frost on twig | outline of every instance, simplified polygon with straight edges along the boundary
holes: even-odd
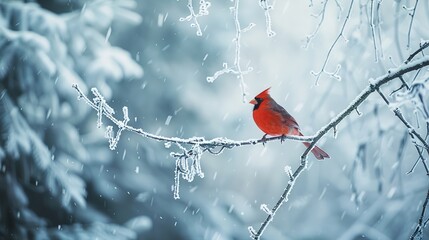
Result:
[[[290,181],[294,181],[294,178],[291,167],[289,166],[285,166],[284,171],[285,169],[286,174],[287,173],[290,180]]]
[[[204,178],[204,174],[201,168],[201,157],[203,153],[203,149],[197,144],[193,146],[188,150],[179,144],[177,144],[182,151],[182,153],[172,152],[171,155],[172,157],[176,158],[175,179],[173,189],[173,193],[174,199],[179,199],[180,197],[179,193],[180,189],[179,190],[180,182],[180,177],[181,177],[189,182],[193,181],[196,174],[199,178]]]
[[[322,9],[316,14],[312,14],[311,16],[312,16],[319,19],[319,21],[314,31],[306,37],[306,42],[304,48],[306,48],[307,49],[311,42],[317,34],[318,33],[325,18],[326,7],[328,2],[328,0],[325,0],[323,3]],[[311,8],[313,5],[313,3],[311,3],[310,6]]]
[[[270,12],[273,8],[273,5],[269,5],[268,0],[259,0],[259,4],[262,9],[264,10],[266,22],[266,32],[268,37],[272,37],[276,35],[276,34],[272,29],[272,24]]]
[[[410,22],[407,35],[407,44],[406,46],[408,50],[410,47],[411,32],[417,7],[419,0],[415,0],[415,2],[414,7],[410,8],[407,8],[404,4],[403,9],[404,9],[409,12],[408,13],[408,14],[411,18],[410,17]]]
[[[261,204],[260,209],[266,213],[268,215],[273,215],[272,211],[270,210],[266,204]]]
[[[104,98],[99,92],[97,88],[92,88],[91,90],[94,96],[95,96],[93,99],[94,104],[97,105],[97,126],[99,129],[102,125],[102,121],[103,111],[107,111],[108,113],[113,115],[114,114],[114,110],[107,104]]]
[[[125,105],[123,108],[124,121],[118,121],[118,130],[116,134],[113,133],[113,126],[107,126],[105,134],[105,137],[108,138],[109,143],[109,147],[111,150],[115,150],[118,142],[120,138],[122,132],[129,121],[130,120],[128,114],[128,109]],[[102,117],[104,113],[105,110],[108,115],[114,115],[115,113],[113,109],[107,104],[104,98],[99,92],[96,88],[92,88],[91,90],[94,96],[93,101],[97,108],[97,126],[99,129],[102,125]]]
[[[418,160],[416,162],[412,168],[408,173],[412,172],[420,159],[426,171],[427,175],[429,175],[429,168],[426,163],[426,159],[422,153],[424,149],[429,155],[429,146],[426,141],[404,117],[399,107],[400,104],[392,105],[385,95],[381,91],[379,88],[377,91],[387,105],[391,107],[393,112],[398,118],[405,126],[408,130],[408,132],[415,147],[419,156]],[[419,90],[414,90],[419,87],[413,86],[419,83],[413,85],[406,95],[405,99],[408,98],[414,99],[413,101],[415,104],[417,109],[418,109],[424,114],[422,114],[427,121],[429,119],[428,117],[427,108],[424,101],[422,100],[423,98]]]
[[[370,27],[372,36],[374,51],[375,62],[378,62],[380,57],[382,58],[383,56],[382,44],[380,26],[381,19],[380,14],[380,8],[382,0],[377,0],[377,4],[375,0],[371,0],[370,13]]]
[[[347,40],[344,35],[344,30],[347,23],[350,17],[351,11],[355,0],[351,0],[349,8],[340,31],[333,43],[329,49],[321,69],[318,71],[311,71],[311,74],[315,76],[316,77],[315,84],[315,85],[319,85],[319,81],[322,74],[326,74],[333,78],[337,80],[341,80],[341,77],[339,76],[339,72],[341,68],[341,65],[337,65],[336,69],[335,70],[331,72],[327,70],[326,69],[329,60],[333,49],[341,37],[345,39],[347,42]]]
[[[114,136],[113,131],[113,126],[109,126],[106,128],[105,137],[108,138],[109,143],[109,147],[111,150],[115,150],[121,136],[122,131],[124,130],[127,125],[127,124],[129,121],[130,120],[128,116],[128,109],[125,105],[123,108],[123,110],[124,120],[118,122],[118,130]]]
[[[242,93],[242,99],[245,103],[245,98],[247,94],[246,85],[244,81],[244,76],[250,72],[254,70],[251,66],[246,70],[242,70],[240,62],[241,48],[241,34],[248,31],[256,25],[251,22],[246,28],[241,28],[241,26],[238,15],[239,13],[239,0],[235,0],[234,7],[230,8],[233,14],[236,32],[235,38],[233,40],[235,43],[235,55],[234,64],[229,67],[227,63],[223,63],[223,69],[220,70],[214,73],[214,75],[207,77],[207,82],[213,82],[219,77],[225,74],[229,74],[230,73],[236,75],[239,80]]]
[[[308,35],[306,37],[305,45],[303,46],[306,50],[308,48],[312,40],[315,38],[319,31],[324,21],[327,8],[327,3],[328,5],[329,0],[323,0],[325,1],[321,1],[322,6],[320,10],[316,13],[311,14],[311,16],[318,19],[318,22],[315,29]],[[338,19],[340,19],[343,9],[341,5],[338,0],[334,0],[339,12],[338,15]],[[309,5],[309,8],[314,7],[314,3],[311,1]]]
[[[197,29],[196,34],[198,36],[202,36],[202,30],[200,25],[198,21],[198,18],[204,16],[209,15],[209,11],[208,11],[211,5],[211,2],[203,0],[199,0],[199,9],[198,13],[195,13],[193,5],[193,0],[188,0],[188,2],[187,6],[189,10],[190,14],[186,17],[183,17],[179,18],[179,21],[185,21],[192,22],[189,26],[194,27]]]

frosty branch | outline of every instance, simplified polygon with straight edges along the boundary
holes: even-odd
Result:
[[[423,164],[427,174],[429,175],[429,170],[424,158],[420,149],[421,148],[420,146],[415,139],[417,138],[418,141],[422,144],[424,149],[429,153],[429,146],[423,138],[415,129],[404,117],[402,113],[399,108],[400,107],[396,107],[393,111],[395,115],[405,126],[408,130],[408,132],[417,151],[419,155],[419,160],[421,160]],[[380,89],[377,89],[377,91],[384,101],[389,107],[390,102],[387,98],[381,91]]]
[[[211,2],[203,0],[199,0],[199,10],[196,14],[193,5],[193,0],[188,0],[188,2],[187,6],[189,10],[190,14],[186,17],[183,17],[178,20],[184,22],[185,21],[192,22],[189,26],[194,27],[197,29],[196,34],[198,36],[202,36],[202,30],[198,20],[199,17],[209,15],[209,11],[208,10],[211,5]]]
[[[326,0],[323,4],[322,8],[319,13],[315,14],[312,14],[313,17],[318,18],[319,18],[319,21],[315,29],[311,34],[307,35],[306,39],[306,43],[304,47],[304,48],[308,48],[311,42],[317,34],[319,31],[322,25],[325,18],[326,9],[327,3],[330,1]],[[312,3],[309,5],[312,6]]]
[[[418,223],[415,230],[410,238],[410,240],[414,240],[420,233],[420,235],[423,234],[423,229],[427,224],[429,220],[428,218],[426,221],[423,221],[424,219],[426,209],[428,204],[429,198],[429,189],[428,189],[425,200],[423,204],[422,211],[418,221]]]
[[[301,163],[292,175],[289,167],[286,169],[290,179],[280,198],[274,207],[269,211],[265,211],[268,216],[257,231],[252,227],[248,227],[251,237],[256,240],[260,238],[267,227],[282,204],[288,201],[288,197],[297,179],[300,175],[307,165],[307,156],[311,150],[322,137],[332,129],[334,130],[334,134],[336,134],[336,128],[339,123],[359,107],[370,95],[376,91],[379,92],[380,87],[393,80],[401,77],[405,74],[422,68],[429,65],[429,57],[426,56],[409,63],[412,58],[408,58],[406,62],[399,67],[394,69],[390,69],[387,74],[381,76],[374,80],[370,81],[369,85],[364,89],[361,92],[349,105],[326,125],[319,130],[311,141],[310,145],[301,156]],[[423,145],[429,152],[429,147],[422,137],[402,118],[397,115],[409,130],[412,137],[416,137]],[[264,205],[264,209],[268,209],[265,204]],[[419,52],[422,50],[420,49],[415,52]],[[413,53],[412,56],[417,55]]]
[[[378,62],[379,58],[379,54],[380,54],[382,58],[382,45],[380,29],[380,9],[381,1],[383,0],[378,0],[376,4],[375,0],[371,0],[370,13],[370,25],[373,42],[374,52],[375,62]]]
[[[409,26],[407,36],[407,49],[411,48],[410,47],[411,32],[413,23],[418,3],[418,0],[415,0],[415,4],[413,8],[409,9],[408,9],[404,6],[403,6],[405,10],[409,11],[409,13],[410,17],[411,17]]]
[[[346,16],[340,31],[333,43],[329,49],[326,57],[322,66],[321,70],[317,72],[313,71],[310,73],[316,77],[315,84],[315,85],[319,85],[319,80],[322,74],[324,73],[338,80],[340,80],[341,79],[338,73],[341,67],[339,64],[334,72],[329,72],[326,70],[327,64],[330,58],[331,53],[333,49],[342,36],[345,40],[344,34],[344,30],[350,16],[351,12],[354,2],[354,0],[350,1],[350,5]]]
[[[91,89],[94,96],[92,102],[79,87],[76,83],[73,86],[78,93],[78,99],[82,99],[97,112],[97,127],[101,128],[103,116],[107,117],[118,129],[115,135],[113,130],[113,126],[106,126],[106,137],[109,141],[109,148],[112,150],[116,149],[119,140],[123,131],[126,130],[140,135],[143,137],[161,142],[164,142],[165,146],[169,148],[173,143],[181,150],[178,152],[172,152],[171,156],[175,158],[176,162],[174,191],[174,198],[179,198],[179,184],[180,177],[190,182],[194,180],[195,174],[203,179],[204,175],[200,165],[200,160],[204,152],[208,152],[216,155],[221,153],[226,149],[230,149],[241,146],[263,144],[269,141],[287,139],[299,141],[309,141],[313,140],[314,136],[299,137],[301,136],[284,136],[272,137],[264,139],[253,139],[238,141],[220,137],[207,140],[202,137],[182,138],[161,136],[149,133],[140,128],[136,128],[128,125],[129,119],[127,106],[123,106],[123,121],[120,120],[115,117],[115,111],[109,106],[104,98],[95,87]],[[191,146],[187,148],[184,146]]]
[[[242,29],[239,19],[239,0],[235,0],[234,7],[230,8],[234,16],[234,20],[236,32],[235,38],[233,40],[235,43],[235,57],[233,66],[228,66],[228,63],[223,63],[223,69],[219,70],[220,71],[215,72],[213,76],[207,77],[207,82],[213,82],[222,75],[230,73],[236,75],[240,81],[240,85],[242,92],[242,98],[244,103],[247,94],[246,87],[244,80],[244,75],[252,71],[253,69],[252,67],[248,67],[248,69],[243,71],[241,67],[240,61],[241,49],[241,34],[248,31],[256,25],[253,23],[251,23],[246,27]],[[268,5],[266,4],[266,5],[268,9]]]
[[[274,8],[273,7],[272,5],[269,5],[268,0],[259,0],[259,3],[260,7],[264,10],[266,21],[266,32],[268,37],[272,37],[276,35],[276,34],[272,29],[272,25],[271,16],[269,12],[270,11]]]

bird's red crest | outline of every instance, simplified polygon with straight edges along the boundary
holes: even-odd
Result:
[[[266,89],[257,95],[255,98],[259,98],[264,99],[269,96],[269,91],[271,87],[270,87]]]

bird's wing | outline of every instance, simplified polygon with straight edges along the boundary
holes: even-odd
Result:
[[[290,128],[294,128],[299,129],[299,126],[295,119],[280,105],[273,101],[270,107],[275,113],[280,115],[282,120],[282,123]]]

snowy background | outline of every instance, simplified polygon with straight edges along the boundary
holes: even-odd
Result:
[[[256,0],[239,2],[238,16],[242,28],[255,23],[249,31],[240,33],[240,63],[243,71],[251,67],[252,71],[243,75],[247,93],[245,103],[239,78],[233,74],[224,74],[211,83],[206,79],[222,68],[223,64],[234,65],[236,28],[231,8],[237,2],[228,0],[210,1],[209,14],[197,18],[203,34],[198,37],[190,22],[178,20],[189,15],[188,1],[89,1],[41,1],[0,1],[0,239],[249,239],[248,226],[259,227],[267,216],[260,208],[261,204],[274,205],[289,181],[285,166],[296,168],[305,149],[301,143],[289,140],[227,149],[220,155],[204,153],[201,162],[204,178],[180,182],[180,199],[173,199],[175,160],[169,153],[180,151],[176,145],[168,145],[124,130],[115,150],[110,150],[108,140],[104,137],[106,126],[113,124],[104,118],[102,127],[97,129],[97,113],[81,100],[71,84],[76,84],[92,99],[90,88],[96,87],[122,120],[121,107],[128,106],[130,125],[156,135],[185,138],[196,136],[208,139],[223,137],[235,140],[260,139],[263,134],[252,121],[252,106],[246,102],[271,85],[271,95],[297,119],[304,134],[313,134],[343,109],[374,79],[400,64],[428,38],[429,2],[423,1],[268,1],[274,8],[269,11],[275,36],[268,38],[265,13]],[[330,131],[318,143],[332,158],[320,162],[310,155],[308,167],[297,181],[289,197],[265,232],[261,239],[405,239],[413,234],[423,207],[428,186],[426,171],[421,162],[408,174],[419,156],[406,128],[395,116],[379,95],[373,94],[359,108],[360,116],[355,110],[337,126],[337,137]],[[413,72],[403,77],[408,84],[420,82],[413,92],[419,96],[412,99],[405,88],[389,95],[402,85],[398,78],[381,89],[423,137],[427,134],[427,107],[426,67],[417,74]],[[326,66],[319,79],[310,73],[320,71],[332,46]],[[193,1],[197,13],[201,1]],[[337,66],[341,67],[336,77],[332,75]],[[344,30],[334,46],[344,24]]]

